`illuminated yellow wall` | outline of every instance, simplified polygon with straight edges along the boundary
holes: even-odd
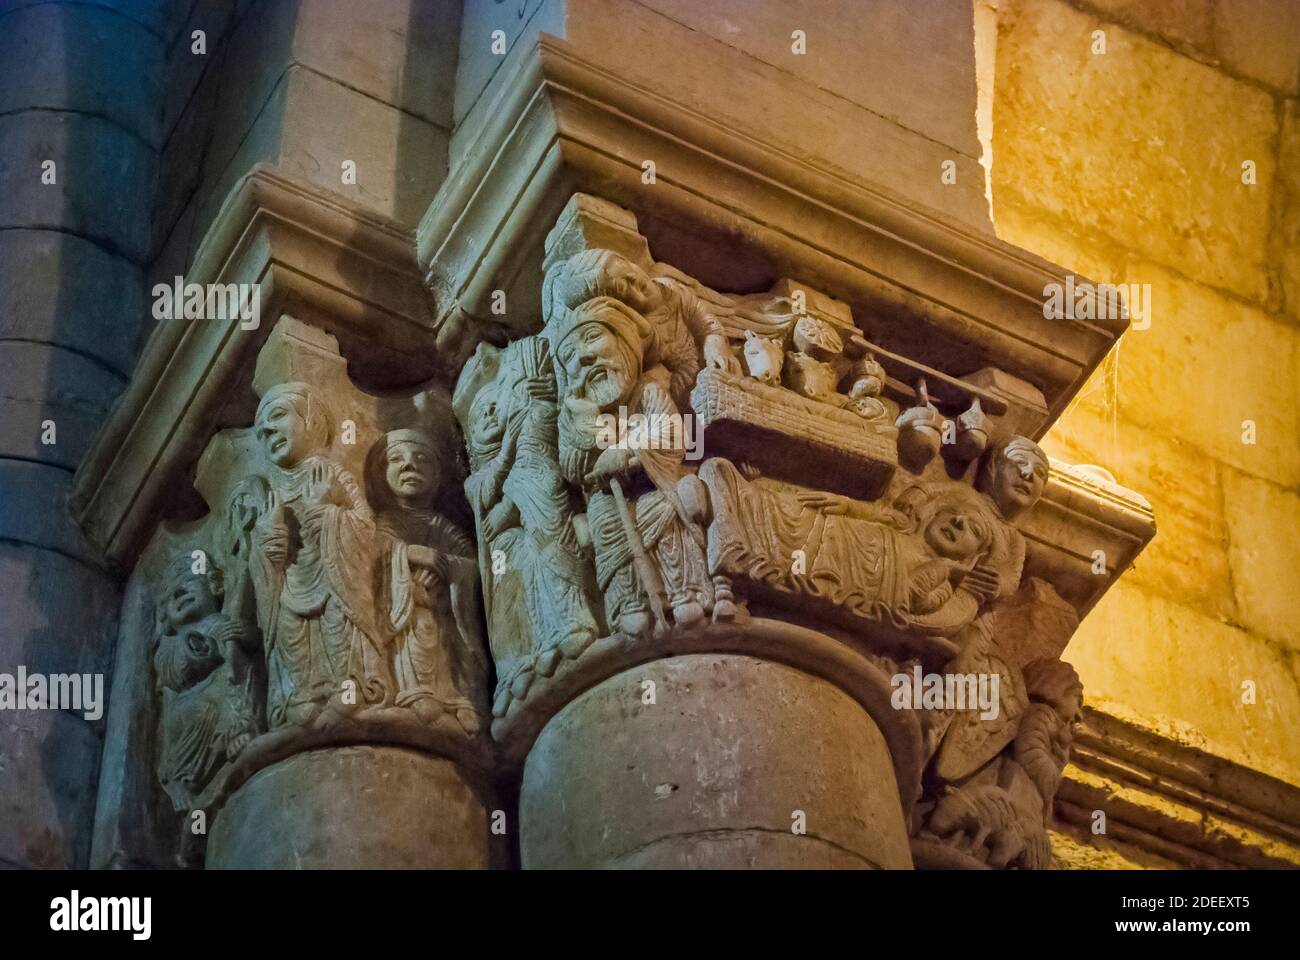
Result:
[[[992,112],[992,207],[998,235],[1096,281],[1150,285],[1150,327],[1130,330],[1046,439],[1053,456],[1106,466],[1120,483],[1146,494],[1156,510],[1158,537],[1082,626],[1066,653],[1084,679],[1089,703],[1176,739],[1300,785],[1300,379],[1300,112],[1296,100],[1300,45],[1300,2],[1289,0],[1095,0],[1089,4],[1047,0],[998,0]],[[1254,682],[1255,703],[1244,702],[1243,682]]]

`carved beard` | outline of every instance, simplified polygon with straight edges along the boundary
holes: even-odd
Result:
[[[603,411],[623,401],[631,391],[631,378],[626,368],[607,361],[601,360],[584,369],[574,395],[593,403]]]

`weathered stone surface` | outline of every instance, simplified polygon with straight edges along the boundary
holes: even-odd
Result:
[[[116,617],[104,613],[115,609],[118,598],[117,586],[110,577],[58,553],[28,546],[5,543],[0,544],[0,581],[6,585],[0,593],[0,621],[6,625],[0,636],[0,672],[12,672],[20,665],[25,665],[29,673],[105,673],[111,670],[115,643]]]
[[[462,4],[454,0],[400,0],[360,6],[347,0],[315,0],[300,4],[293,49],[294,59],[350,88],[445,129],[450,129],[456,57],[450,39],[459,33]]]
[[[664,15],[797,76],[971,157],[979,154],[974,128],[975,86],[972,14],[970,4],[941,2],[917,6],[870,0],[847,6],[835,0],[808,0],[795,4],[755,4],[746,0],[727,0],[706,4],[685,0],[648,0],[646,5]],[[799,55],[792,50],[794,30],[804,32],[807,52]],[[893,79],[884,85],[875,79],[883,74]]]
[[[1135,262],[1126,273],[1128,283],[1151,284],[1150,329],[1131,329],[1124,337],[1113,361],[1117,415],[1168,437],[1179,437],[1224,463],[1287,486],[1300,482],[1300,416],[1294,398],[1298,375],[1296,361],[1300,332],[1295,326],[1277,322],[1260,311],[1153,265]],[[1255,424],[1255,444],[1243,440],[1247,419]],[[1104,393],[1091,393],[1086,402],[1100,406]]]
[[[137,137],[102,119],[87,115],[36,111],[0,116],[0,227],[56,227],[84,236],[140,264],[147,258],[149,243],[149,216],[136,202],[152,188],[156,155]],[[55,161],[56,183],[42,184],[43,161]]]
[[[1259,81],[1285,94],[1295,96],[1300,80],[1300,5],[1291,0],[1215,0],[1214,47],[1216,55],[1232,70]]]
[[[102,116],[155,148],[158,142],[157,101],[161,86],[161,51],[157,36],[136,23],[95,4],[52,4],[21,7],[8,14],[0,31],[0,64],[7,65],[6,82],[0,85],[0,114],[29,109],[61,110]],[[121,77],[130,74],[139,87],[134,96],[122,96]],[[60,43],[50,43],[50,37],[60,37]]]
[[[1093,8],[1100,14],[1141,31],[1154,34],[1181,48],[1194,50],[1206,54],[1212,52],[1213,36],[1215,25],[1215,0],[1084,0],[1082,5]]]
[[[449,761],[394,747],[358,746],[303,752],[260,771],[231,797],[212,823],[206,862],[208,869],[484,869],[492,865],[488,817],[483,800]]]
[[[1300,322],[1300,102],[1289,100],[1285,107],[1285,116],[1279,149],[1279,195],[1273,241],[1276,259],[1280,273],[1285,309],[1292,322]]]
[[[346,196],[411,228],[418,223],[446,174],[447,131],[400,109],[366,96],[306,68],[295,66],[287,74],[288,83],[281,143],[277,160],[280,169],[320,188]],[[355,163],[355,185],[344,181],[343,162]]]
[[[95,795],[93,787],[101,744],[90,723],[59,710],[0,711],[0,864],[30,868],[65,869],[83,866],[88,848]]]
[[[0,341],[0,457],[9,457],[59,466],[72,472],[90,446],[107,409],[125,384],[119,375],[83,355],[44,344]]]
[[[134,345],[141,317],[147,312],[138,266],[83,238],[53,230],[0,230],[0,338],[52,344],[97,358],[122,377],[128,376],[135,360]]]
[[[995,208],[1004,198],[1077,224],[1082,230],[1101,234],[1213,286],[1225,287],[1259,302],[1267,297],[1267,245],[1277,126],[1273,101],[1264,93],[1114,25],[1106,29],[1106,53],[1094,55],[1092,34],[1103,22],[1056,0],[1016,0],[1000,5],[992,177]],[[1255,162],[1257,182],[1253,186],[1242,183],[1242,163]],[[1194,104],[1194,110],[1151,110],[1156,101]]]
[[[66,503],[72,478],[65,470],[43,464],[17,460],[0,460],[0,487],[7,493],[0,501],[0,539],[54,550],[85,561],[94,565],[96,561],[67,512]]]
[[[1233,506],[1228,515],[1228,534],[1232,573],[1230,582],[1237,601],[1238,620],[1252,630],[1300,653],[1300,635],[1295,616],[1296,597],[1300,595],[1300,523],[1300,494],[1225,467],[1223,471],[1224,499]]]
[[[1236,612],[1229,569],[1227,517],[1244,507],[1225,494],[1220,479],[1221,469],[1179,436],[1134,426],[1116,414],[1114,397],[1088,396],[1086,402],[1070,410],[1044,438],[1043,445],[1051,454],[1071,462],[1097,464],[1109,470],[1121,484],[1142,492],[1150,501],[1158,519],[1158,533],[1124,577],[1124,581],[1164,595],[1220,619],[1233,619]],[[1119,355],[1122,383],[1130,378],[1123,366],[1128,340]]]
[[[520,846],[523,868],[637,868],[764,867],[907,868],[911,861],[888,752],[878,729],[858,704],[829,684],[783,666],[746,657],[693,655],[660,660],[615,676],[575,699],[551,720],[531,752],[524,771],[520,802]],[[806,817],[806,835],[794,832],[800,810]],[[654,704],[644,702],[648,681],[653,683]]]
[[[1067,651],[1084,682],[1089,704],[1110,714],[1138,722],[1175,741],[1194,746],[1294,784],[1300,784],[1300,760],[1295,756],[1293,732],[1300,723],[1300,696],[1284,650],[1242,630],[1121,582],[1112,589],[1080,626]],[[1255,703],[1243,703],[1244,681],[1254,682]]]
[[[166,79],[160,124],[161,137],[164,144],[172,137],[180,119],[192,108],[192,99],[197,89],[211,81],[220,73],[224,45],[233,26],[236,6],[234,0],[200,0],[189,9],[180,11],[181,16],[188,16],[184,23],[178,23],[174,37],[169,35],[164,67]],[[203,31],[203,53],[195,52],[195,31]]]

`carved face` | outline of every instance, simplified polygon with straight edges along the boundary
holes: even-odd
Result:
[[[594,403],[603,411],[625,400],[631,393],[639,373],[639,358],[634,350],[605,323],[594,319],[580,324],[560,345],[557,357],[567,376],[571,395]]]
[[[433,455],[427,444],[410,438],[389,443],[387,447],[385,477],[390,490],[403,502],[416,502],[427,500],[434,492],[437,485],[437,470]]]
[[[989,493],[1005,517],[1009,518],[1032,506],[1040,498],[1048,476],[1048,466],[1044,458],[1023,447],[1012,447],[1001,454],[994,465]]]
[[[469,431],[472,441],[486,448],[496,443],[502,438],[504,431],[504,421],[496,389],[489,387],[482,389],[471,406]]]
[[[967,513],[955,506],[944,506],[936,512],[925,529],[925,539],[928,545],[937,555],[952,560],[962,561],[974,556],[984,545],[978,522]]]
[[[310,439],[307,423],[295,404],[287,397],[279,397],[259,409],[256,426],[256,436],[265,449],[270,460],[279,467],[288,467],[295,465],[310,453]]]
[[[196,623],[218,611],[218,603],[205,576],[196,574],[188,577],[180,578],[173,583],[164,601],[164,614],[169,625],[174,628],[180,625]]]

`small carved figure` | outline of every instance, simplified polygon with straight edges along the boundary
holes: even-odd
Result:
[[[156,644],[153,661],[161,703],[160,740],[158,768],[159,779],[177,811],[188,809],[222,766],[237,757],[260,730],[259,672],[255,668],[257,633],[220,609],[224,593],[221,573],[214,567],[196,574],[191,554],[184,553],[175,558],[165,574],[155,616]]]
[[[526,663],[548,677],[561,659],[578,657],[601,633],[589,599],[589,566],[582,553],[569,487],[561,472],[558,455],[556,395],[553,370],[545,339],[534,336],[507,347],[492,381],[481,386],[470,402],[459,388],[455,402],[465,425],[471,472],[464,486],[477,520],[486,605],[493,636],[502,640],[522,636],[527,642],[518,655],[497,660],[503,688],[518,680],[521,694],[533,674],[517,672]]]
[[[437,447],[430,435],[416,429],[401,429],[388,432],[371,454],[372,489],[380,491],[385,506],[376,518],[379,531],[387,537],[386,590],[381,594],[388,603],[396,706],[410,708],[420,719],[430,723],[452,716],[463,731],[472,735],[480,731],[485,705],[480,702],[488,673],[478,617],[478,569],[471,543],[452,523],[431,508],[441,480]]]
[[[770,338],[757,335],[751,330],[747,330],[743,353],[749,376],[763,383],[775,385],[779,384],[784,360],[784,352],[779,342]]]

